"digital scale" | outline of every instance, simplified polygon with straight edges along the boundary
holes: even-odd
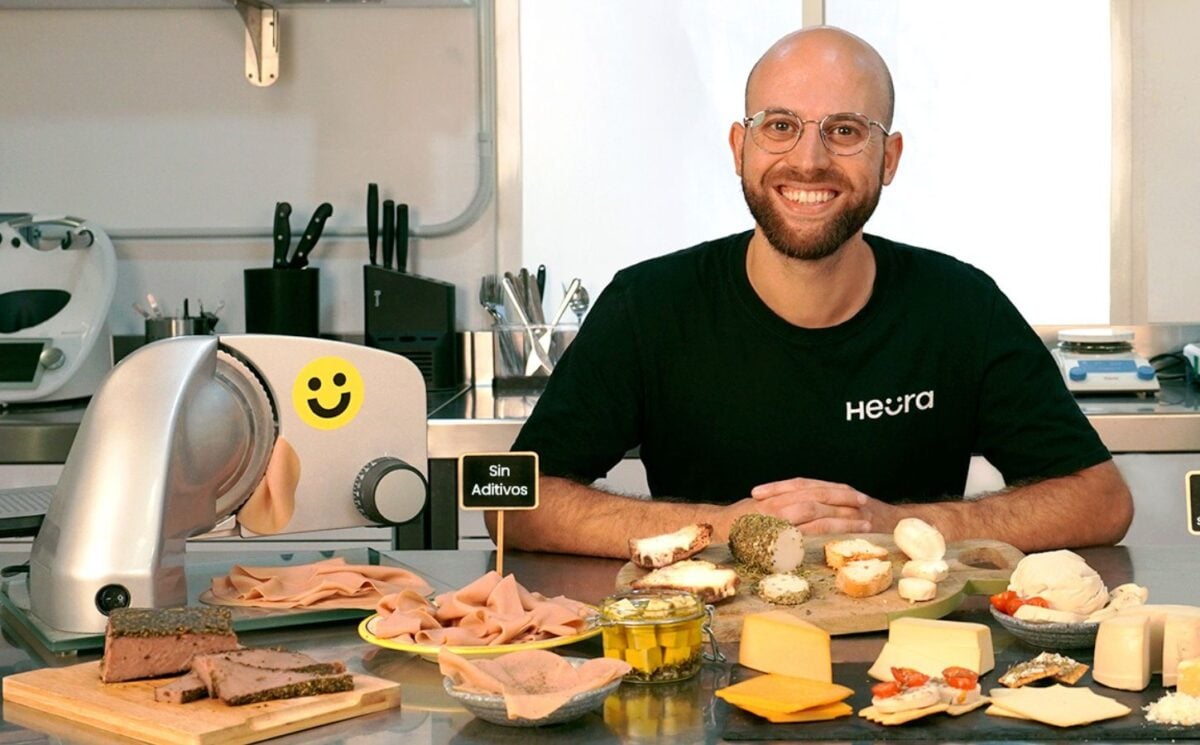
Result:
[[[1075,394],[1101,393],[1110,394],[1135,393],[1152,393],[1161,390],[1155,368],[1132,348],[1133,331],[1123,331],[1107,328],[1091,329],[1066,329],[1058,332],[1058,346],[1050,350],[1060,368],[1068,389]]]

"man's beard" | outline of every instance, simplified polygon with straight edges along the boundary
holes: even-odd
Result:
[[[752,191],[743,176],[742,187],[745,200],[752,215],[772,247],[787,257],[802,260],[816,261],[832,255],[863,228],[877,207],[882,188],[882,179],[872,192],[865,193],[863,197],[851,203],[834,216],[816,236],[807,239],[791,229],[785,217],[774,207],[766,193]],[[809,176],[808,180],[828,182],[845,182],[841,179],[830,179],[825,172]]]

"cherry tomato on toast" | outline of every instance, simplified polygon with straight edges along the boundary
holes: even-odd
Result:
[[[963,667],[947,667],[942,674],[943,678],[947,685],[953,688],[961,690],[973,690],[977,684],[979,675],[973,671]]]
[[[892,667],[891,672],[895,681],[899,682],[903,688],[912,688],[919,687],[925,684],[929,681],[929,676],[911,668],[896,667]]]
[[[888,698],[899,694],[903,690],[901,684],[895,681],[887,681],[873,685],[871,689],[873,696],[877,698]]]

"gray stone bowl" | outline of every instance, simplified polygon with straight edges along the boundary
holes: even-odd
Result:
[[[476,717],[495,724],[513,727],[537,727],[562,723],[576,719],[591,711],[601,707],[605,699],[621,685],[623,679],[619,678],[599,688],[577,694],[551,713],[539,719],[508,719],[506,704],[502,695],[494,694],[483,694],[456,690],[451,677],[443,677],[443,686],[447,694],[456,700]],[[576,668],[588,660],[583,658],[563,657]]]
[[[1065,623],[1024,621],[999,611],[994,607],[990,607],[993,617],[1009,632],[1025,644],[1046,651],[1092,648],[1095,644],[1099,623]]]

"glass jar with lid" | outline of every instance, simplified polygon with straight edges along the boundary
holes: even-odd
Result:
[[[635,589],[618,593],[605,599],[599,607],[604,653],[606,657],[624,660],[634,668],[624,677],[627,681],[648,683],[683,680],[694,676],[700,669],[703,659],[703,648],[706,637],[712,649],[711,659],[722,659],[711,631],[714,607],[702,603],[697,595],[687,591],[663,589]]]

